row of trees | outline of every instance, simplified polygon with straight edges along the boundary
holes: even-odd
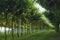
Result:
[[[49,12],[46,12],[42,14],[42,13],[39,12],[39,10],[35,7],[34,2],[35,2],[35,0],[0,0],[0,26],[4,26],[5,27],[5,40],[7,40],[7,35],[6,35],[6,27],[11,28],[12,29],[12,40],[14,40],[14,29],[17,29],[17,36],[18,36],[18,39],[21,36],[19,34],[20,34],[20,31],[19,30],[21,29],[23,31],[24,29],[27,29],[28,32],[30,30],[30,31],[34,31],[34,29],[40,29],[40,28],[44,28],[46,26],[49,26],[45,21],[47,20],[43,20],[46,19],[46,17],[50,20],[50,22],[55,26],[54,28],[55,28],[55,29],[57,32],[60,32],[59,25],[60,24],[60,16],[59,15],[60,15],[60,0],[37,0],[37,1],[40,5],[42,5],[42,7],[46,8]],[[45,16],[47,16],[45,17]]]
[[[20,26],[24,26],[25,28],[26,25],[29,26],[33,24],[34,26],[37,25],[42,26],[40,24],[44,25],[42,24],[44,23],[43,20],[41,18],[43,14],[39,13],[38,9],[36,9],[34,5],[34,1],[32,0],[25,0],[27,1],[23,0],[8,0],[10,1],[6,0],[1,0],[0,3],[0,20],[1,18],[0,22],[0,26],[3,26],[11,28],[13,26],[15,28],[19,27]],[[27,28],[28,28],[28,27],[27,26]],[[12,30],[13,30],[13,29],[12,28]]]
[[[19,39],[19,36],[20,32],[19,34],[20,31],[18,30],[22,29],[20,30],[27,29],[27,32],[29,30],[34,31],[34,29],[39,29],[43,27],[43,26],[47,26],[43,20],[42,17],[43,13],[42,15],[38,10],[38,9],[35,8],[34,1],[32,0],[8,0],[10,1],[6,0],[0,0],[0,26],[4,26],[5,28],[5,40],[7,40],[6,30],[6,26],[7,27],[12,29],[12,40],[14,40],[14,29],[17,29],[17,35]]]
[[[60,32],[59,25],[60,24],[60,21],[59,21],[60,20],[60,16],[59,16],[60,14],[59,14],[60,13],[59,9],[60,10],[60,5],[59,4],[60,4],[60,1],[59,0],[37,0],[37,1],[40,5],[42,5],[42,7],[46,8],[49,12],[46,12],[42,14],[42,13],[39,12],[39,10],[35,7],[34,2],[35,2],[35,0],[10,0],[8,1],[8,0],[0,0],[0,26],[4,26],[5,27],[5,40],[7,40],[7,36],[6,36],[6,27],[11,28],[12,29],[12,40],[14,40],[14,29],[17,29],[17,36],[18,36],[18,39],[20,37],[20,31],[19,30],[21,29],[22,30],[22,33],[24,31],[24,28],[26,31],[29,31],[30,30],[30,31],[33,31],[37,29],[37,30],[40,30],[41,28],[45,28],[47,26],[47,27],[49,26],[50,27],[49,23],[48,24],[45,22],[46,20],[45,19],[46,19],[46,17],[50,20],[51,23],[56,27],[54,27],[57,32]],[[27,30],[26,29],[27,29]]]

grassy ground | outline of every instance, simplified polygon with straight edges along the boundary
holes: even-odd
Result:
[[[39,31],[36,31],[36,32],[25,35],[20,36],[20,37],[19,39],[15,33],[14,37],[14,40],[60,40],[60,34],[55,32],[54,30],[43,30]],[[3,35],[5,34],[1,33],[3,34],[0,33],[1,37],[0,35],[0,40],[4,40],[4,36]],[[12,38],[11,34],[7,36],[7,40],[12,40]]]
[[[55,32],[54,30],[45,30],[38,32],[34,33],[30,36],[30,40],[60,40],[60,34]]]

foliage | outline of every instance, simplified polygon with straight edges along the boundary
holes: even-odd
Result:
[[[16,22],[15,21],[16,21],[17,18],[17,20],[20,19],[20,16],[21,14],[25,13],[24,15],[27,13],[34,7],[33,2],[32,0],[27,0],[25,1],[25,0],[9,0],[9,1],[8,0],[0,0],[0,8],[1,10],[0,11],[1,14],[0,14],[1,15],[0,17],[2,20],[5,20],[5,24],[6,24],[6,20],[7,20],[9,26],[10,25],[10,27],[13,19],[13,22],[15,22],[16,25]],[[4,23],[3,21],[1,24]],[[14,18],[12,19],[12,18]],[[10,22],[11,22],[11,23]],[[3,26],[4,26],[4,25]]]
[[[60,10],[59,12],[60,8],[60,4],[59,6],[60,2],[60,0],[38,0],[38,1],[42,6],[43,7],[47,9],[48,11],[49,9],[49,14],[45,14],[49,16],[48,17],[51,21],[56,27],[56,31],[60,30],[59,29],[60,20],[59,22],[60,18],[59,14],[60,16]]]
[[[44,23],[45,25],[44,19],[42,19],[42,15],[44,14],[39,13],[38,8],[37,10],[34,4],[34,1],[32,0],[8,0],[10,1],[6,0],[1,0],[0,3],[0,10],[1,8],[0,12],[1,14],[0,15],[1,21],[0,22],[0,26],[5,26],[10,28],[11,26],[11,29],[14,25],[14,28],[21,28],[19,27],[24,28],[22,26],[29,28],[32,27],[38,28],[43,27]]]

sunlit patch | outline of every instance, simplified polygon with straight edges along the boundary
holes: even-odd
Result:
[[[35,3],[35,7],[41,11],[39,12],[45,12],[47,10],[45,9],[40,5],[37,3]]]

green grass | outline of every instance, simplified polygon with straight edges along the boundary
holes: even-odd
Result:
[[[55,32],[54,30],[45,30],[38,32],[34,33],[30,36],[30,40],[60,40],[60,34]]]
[[[42,30],[40,31],[36,31],[36,32],[24,35],[21,35],[19,39],[20,40],[60,40],[60,34],[56,32],[53,30]],[[4,33],[0,33],[1,37],[0,35],[0,40],[4,40]],[[12,38],[11,34],[8,34],[7,36],[7,40],[12,40]],[[14,36],[14,40],[18,40],[18,38],[15,32]]]

